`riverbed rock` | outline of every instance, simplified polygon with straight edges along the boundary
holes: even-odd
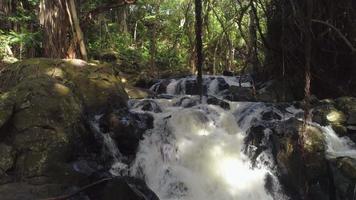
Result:
[[[266,122],[263,124],[257,124],[251,127],[247,133],[248,135],[245,142],[248,144],[246,151],[254,163],[259,155],[259,154],[269,149],[271,152],[278,170],[279,178],[287,193],[293,199],[298,199],[303,196],[307,196],[319,194],[317,198],[321,198],[320,194],[324,194],[329,195],[328,191],[324,190],[329,185],[329,177],[327,161],[324,155],[325,151],[325,139],[323,134],[319,128],[312,126],[307,126],[305,133],[303,135],[303,142],[300,141],[300,137],[303,123],[295,118],[284,121]],[[306,188],[313,188],[313,191],[306,191]]]
[[[219,106],[224,109],[227,110],[231,109],[230,108],[230,104],[227,102],[214,96],[208,96],[207,100],[207,104],[210,104]]]
[[[110,135],[114,139],[116,143],[118,148],[123,155],[128,156],[134,156],[139,145],[139,141],[143,138],[143,134],[144,134],[146,130],[153,128],[153,121],[154,119],[152,115],[145,113],[136,113],[121,109],[107,114],[102,118],[100,122],[100,126],[103,132]]]
[[[233,86],[230,86],[228,90],[230,95],[226,98],[229,100],[234,101],[255,101],[256,99],[254,93],[253,88],[242,87],[231,85]]]

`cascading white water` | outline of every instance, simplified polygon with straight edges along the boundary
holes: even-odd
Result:
[[[355,143],[351,141],[348,137],[339,137],[332,128],[331,126],[327,126],[325,127],[314,124],[314,125],[320,127],[323,132],[325,136],[325,139],[327,147],[326,152],[326,156],[331,159],[339,157],[349,157],[355,159],[356,159],[356,147]]]
[[[231,109],[226,111],[218,106],[206,104],[206,98],[201,105],[197,96],[183,96],[170,99],[156,99],[150,100],[152,109],[158,112],[143,111],[143,105],[137,99],[128,102],[132,112],[149,112],[154,118],[154,128],[146,131],[144,138],[140,143],[134,162],[129,166],[121,162],[120,153],[108,134],[103,136],[105,145],[114,156],[114,163],[110,171],[114,175],[129,175],[144,179],[149,187],[163,200],[232,200],[245,199],[260,200],[271,199],[280,200],[289,199],[283,192],[276,177],[277,171],[271,149],[265,150],[258,155],[252,165],[250,159],[244,152],[258,147],[248,144],[247,148],[245,142],[248,130],[254,125],[268,122],[261,119],[264,112],[271,111],[281,117],[281,119],[272,119],[267,123],[281,122],[297,116],[302,111],[291,106],[281,110],[274,105],[263,103],[239,102],[231,102],[227,101]],[[317,127],[324,133],[326,145],[326,156],[330,159],[346,156],[356,159],[356,150],[355,145],[350,139],[338,137],[330,126],[324,127],[314,123],[309,124]],[[249,82],[242,82],[236,77],[226,77],[204,76],[204,82],[208,94],[217,96],[221,93],[220,88],[225,88],[224,84],[231,86],[251,87]],[[185,95],[187,83],[195,79],[191,77],[171,80],[165,89],[167,94],[174,95]],[[271,129],[266,128],[263,133],[262,145],[268,146],[269,137],[273,134]],[[159,82],[150,89],[155,90],[161,90]]]
[[[204,85],[208,86],[207,87],[207,94],[212,95],[219,95],[220,90],[219,89],[219,84],[230,87],[230,86],[247,87],[249,88],[253,86],[253,80],[248,76],[244,77],[234,76],[222,76],[204,75],[203,78]],[[176,95],[187,94],[187,83],[190,83],[192,88],[196,86],[192,83],[196,80],[196,76],[190,76],[188,77],[177,79],[171,79],[166,87],[164,93],[172,95]],[[157,91],[162,83],[162,82],[166,82],[168,80],[162,80],[153,85],[150,89],[151,90],[157,92]]]
[[[201,105],[186,109],[185,108],[169,106],[166,105],[163,112],[155,115],[155,128],[147,133],[144,139],[140,144],[139,150],[136,156],[136,160],[131,168],[131,175],[145,178],[147,183],[154,192],[163,200],[175,200],[179,199],[190,200],[219,200],[250,199],[254,200],[261,199],[286,199],[282,194],[278,194],[279,188],[277,180],[274,183],[274,195],[268,193],[265,188],[265,180],[267,176],[274,177],[268,168],[261,165],[253,169],[248,157],[242,153],[243,145],[243,141],[246,135],[244,131],[237,125],[237,120],[230,111],[226,111],[216,106],[208,105]],[[241,107],[249,104],[241,103]]]

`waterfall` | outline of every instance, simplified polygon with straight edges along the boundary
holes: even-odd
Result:
[[[100,133],[105,147],[113,157],[113,163],[110,171],[114,176],[127,175],[143,179],[152,190],[163,200],[235,200],[240,199],[263,200],[273,199],[278,200],[289,199],[279,182],[278,177],[277,165],[272,154],[270,137],[273,133],[272,128],[284,123],[291,118],[302,120],[303,110],[295,108],[292,104],[276,104],[257,102],[232,102],[223,99],[221,94],[232,86],[251,87],[252,81],[242,77],[204,76],[204,82],[205,93],[211,96],[204,97],[201,104],[198,96],[194,96],[195,78],[191,77],[161,81],[151,87],[152,90],[169,94],[169,98],[142,100],[129,100],[130,112],[152,115],[154,119],[154,127],[145,132],[137,150],[134,160],[129,165],[122,162],[122,155],[109,134]],[[316,127],[324,133],[326,149],[325,153],[328,160],[346,156],[356,159],[356,146],[348,137],[338,137],[330,126],[323,127],[315,123],[308,124]],[[262,138],[261,145],[267,147],[252,160],[251,154],[259,147],[246,143],[252,127],[261,126],[265,129],[257,136]],[[207,99],[213,96],[216,105],[209,105]],[[92,126],[100,132],[96,121]],[[222,106],[219,101],[230,106]]]
[[[217,106],[202,104],[189,108],[177,107],[165,102],[162,113],[154,113],[155,119],[155,128],[146,133],[145,137],[141,142],[135,161],[130,170],[132,176],[143,177],[152,190],[163,200],[175,200],[179,199],[190,200],[217,200],[250,199],[254,200],[261,199],[287,199],[282,193],[277,179],[269,168],[261,164],[253,168],[247,156],[243,153],[245,132],[237,123],[237,118],[233,115],[234,111],[226,111]],[[267,191],[265,186],[267,178],[271,178],[273,191]],[[235,104],[236,111],[244,107],[251,107],[247,102],[240,105]],[[244,124],[250,122],[254,118],[244,119]],[[256,104],[260,111],[260,104]]]

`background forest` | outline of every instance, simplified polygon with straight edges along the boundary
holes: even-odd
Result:
[[[120,71],[140,73],[147,77],[156,78],[172,75],[195,73],[195,41],[194,28],[195,24],[193,0],[166,1],[162,0],[91,0],[87,1],[77,0],[30,0],[26,1],[14,0],[0,0],[0,57],[5,63],[32,57],[77,58],[114,62],[120,67]],[[334,97],[351,93],[355,95],[356,56],[356,2],[351,0],[339,1],[312,1],[311,5],[307,5],[307,1],[287,0],[204,0],[203,5],[203,34],[204,74],[219,74],[226,70],[241,74],[251,73],[259,80],[277,79],[295,91],[295,96],[302,97],[305,83],[306,60],[310,60],[310,67],[313,93],[320,97]]]

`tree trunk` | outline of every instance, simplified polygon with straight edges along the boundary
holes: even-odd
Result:
[[[310,120],[310,113],[309,115],[310,107],[311,86],[311,73],[312,43],[312,24],[313,4],[313,0],[307,0],[306,3],[307,4],[306,9],[307,10],[306,15],[307,17],[305,21],[305,90],[304,88],[305,96],[305,114],[304,118],[305,122]]]
[[[202,35],[202,0],[195,0],[195,12],[196,24],[195,28],[196,38],[196,56],[197,54],[196,66],[198,70],[197,81],[198,89],[198,93],[202,98],[203,93],[202,78],[203,58],[203,54]]]
[[[52,58],[67,58],[67,51],[70,43],[70,39],[68,37],[68,33],[70,29],[68,14],[66,12],[66,0],[41,0],[40,4],[40,8],[39,19],[40,23],[43,27],[44,31],[44,36],[43,45],[44,53],[43,51],[44,56]]]
[[[148,27],[151,27],[151,33],[150,50],[150,66],[154,75],[156,75],[156,50],[156,32],[157,26],[155,22]]]
[[[127,17],[128,13],[128,7],[129,9],[128,5],[123,5],[125,6],[119,7],[117,13],[118,11],[118,22],[120,29],[121,32],[124,33],[128,33]]]
[[[249,67],[252,73],[258,73],[259,67],[259,63],[257,49],[257,36],[256,19],[257,17],[255,11],[254,13],[254,9],[255,9],[253,0],[251,0],[250,4],[251,9],[249,13],[250,18],[249,31],[249,49],[248,56],[250,67]]]
[[[74,0],[69,0],[69,4],[71,16],[68,17],[71,17],[73,22],[74,28],[76,34],[77,40],[79,44],[80,50],[82,57],[84,60],[88,60],[88,58],[85,44],[84,39],[83,33],[81,29],[79,19],[77,13],[75,4]]]

